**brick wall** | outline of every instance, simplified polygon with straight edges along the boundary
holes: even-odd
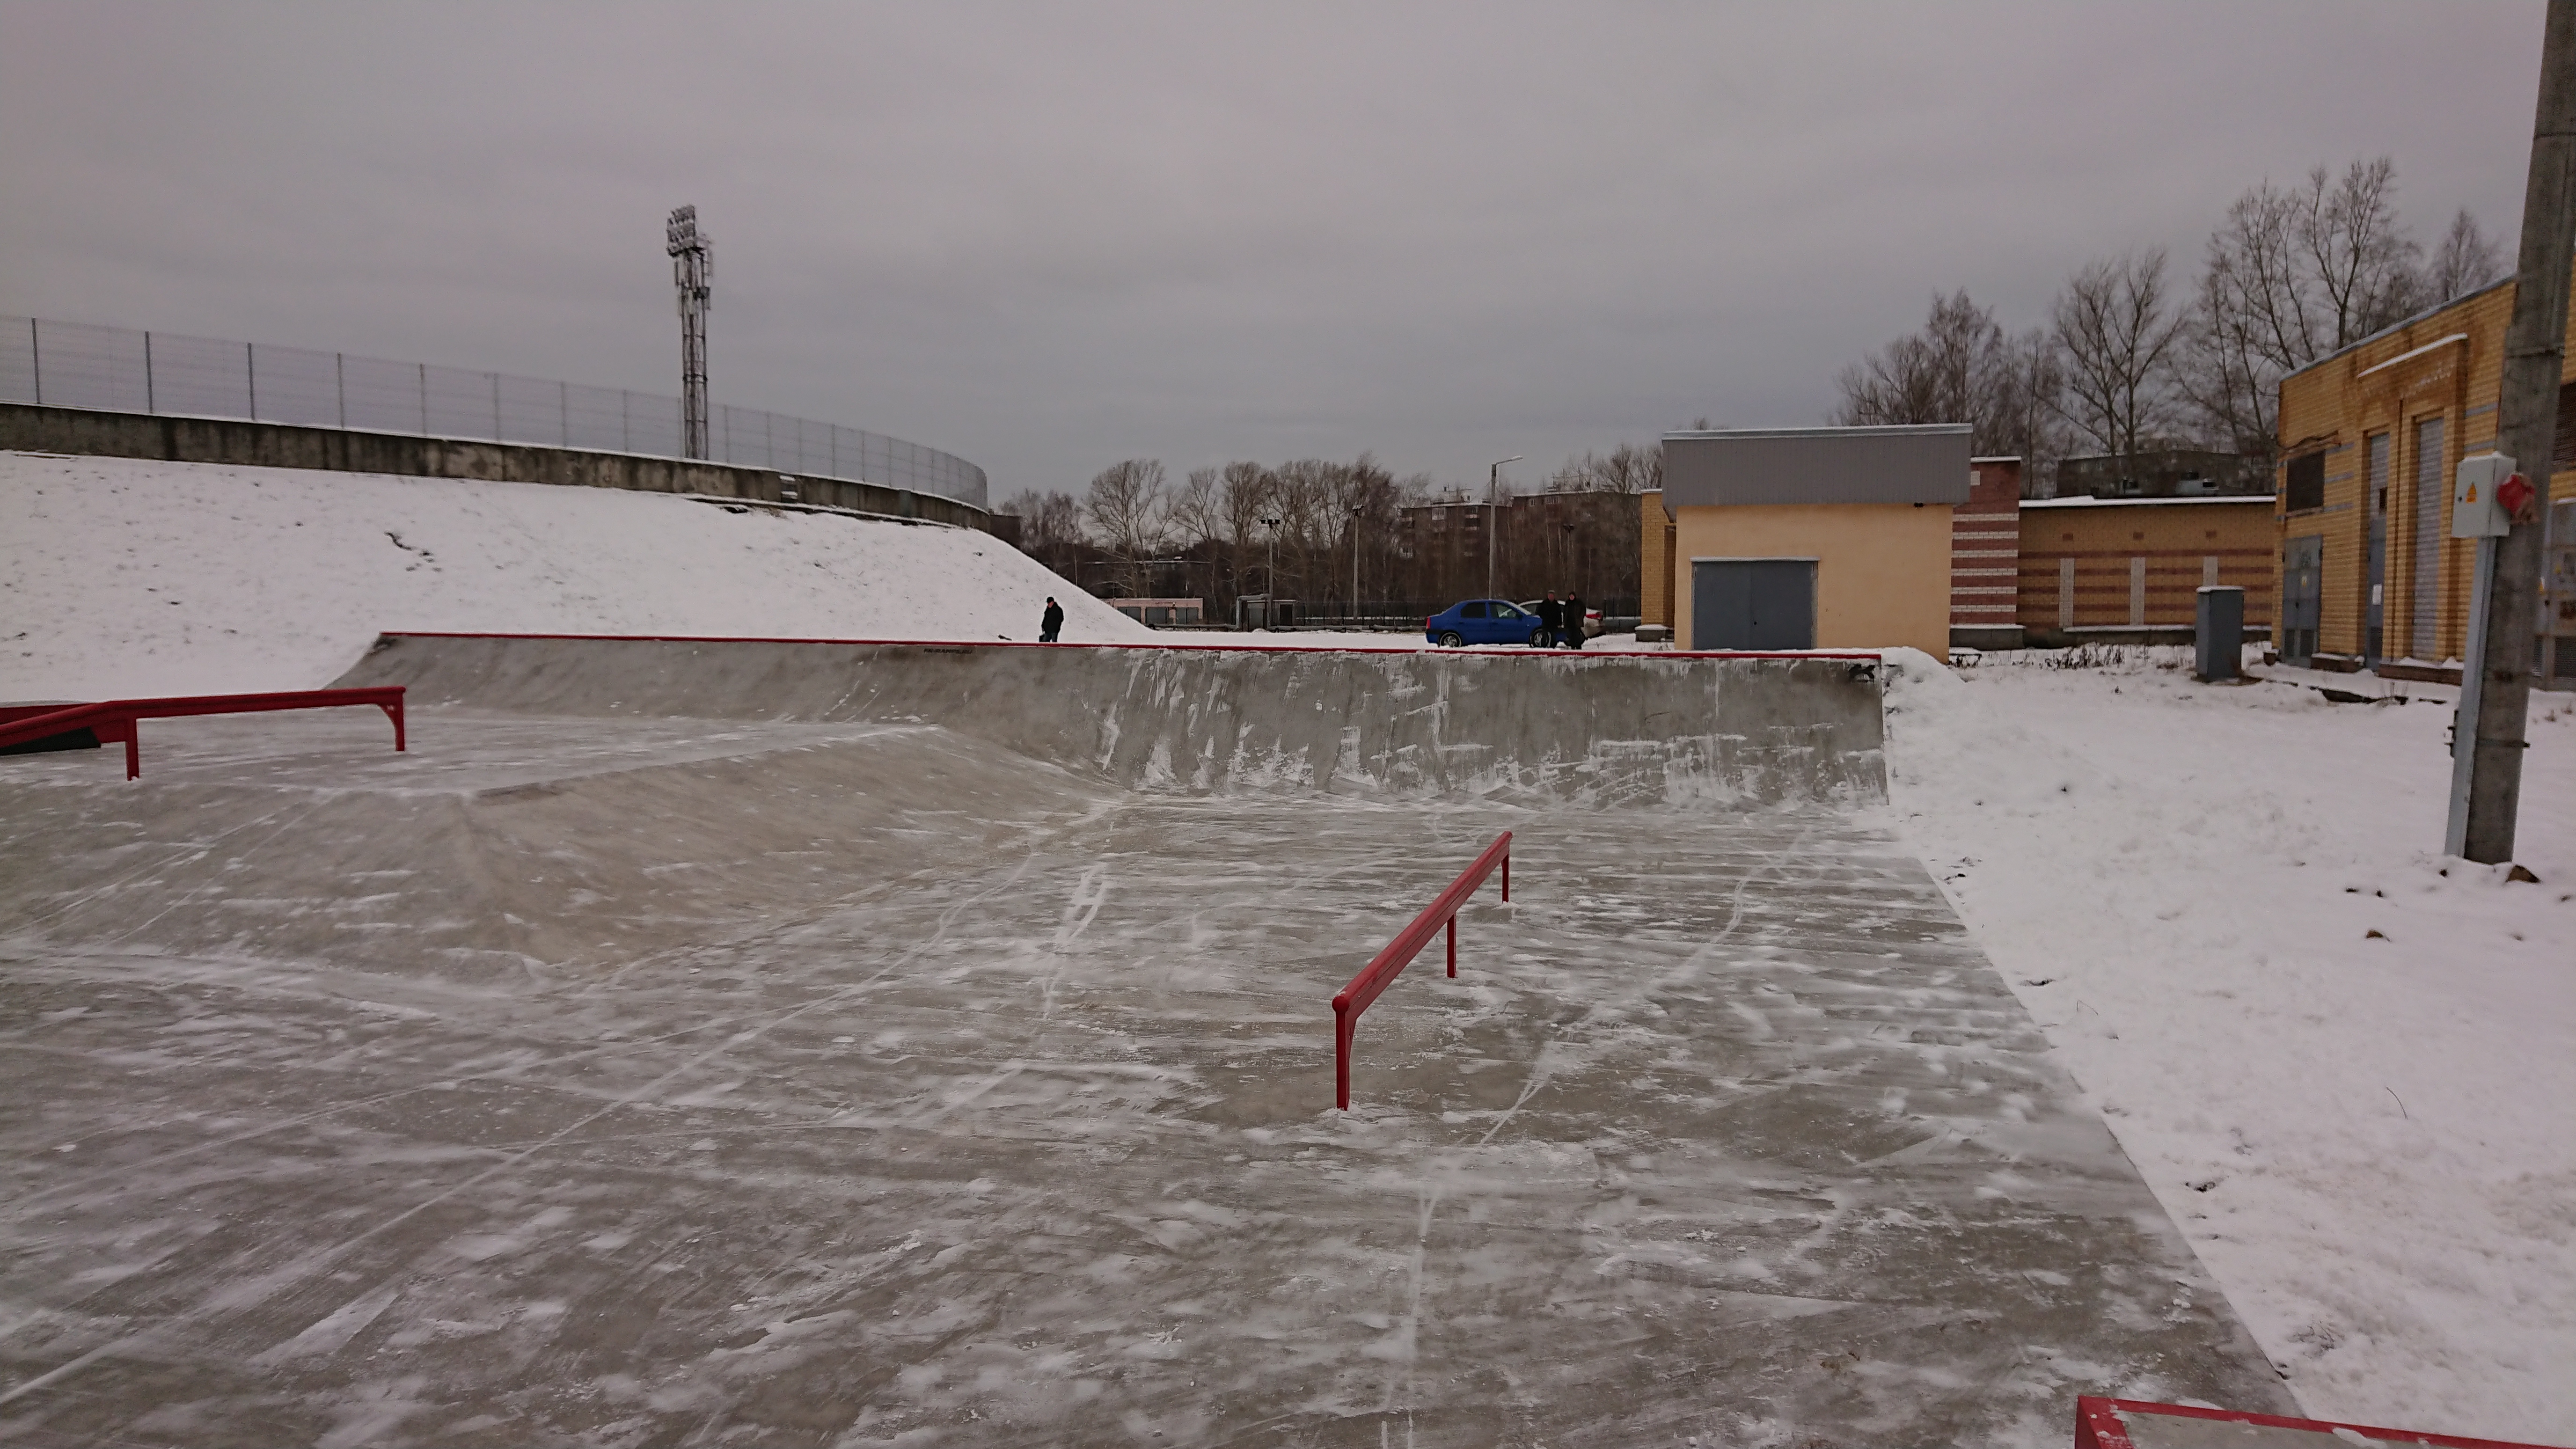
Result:
[[[2197,590],[2205,584],[2243,587],[2247,625],[2269,625],[2274,605],[2274,520],[2268,499],[2174,499],[2104,500],[2077,498],[2026,501],[2019,514],[2018,620],[2033,637],[2094,629],[2194,627]]]
[[[2017,623],[2017,583],[2020,540],[2019,514],[2022,464],[2020,458],[1986,458],[1971,460],[1974,480],[1969,501],[1953,507],[1950,621],[1953,627],[2009,627]]]
[[[2290,460],[2321,455],[2324,489],[2316,507],[2289,512],[2285,487],[2275,530],[2270,594],[2279,598],[2280,553],[2293,539],[2318,538],[2322,557],[2317,648],[2323,653],[2368,656],[2372,607],[2370,555],[2374,518],[2383,541],[2379,591],[2380,653],[2384,658],[2456,659],[2465,648],[2475,544],[2449,538],[2449,481],[2460,458],[2495,446],[2503,341],[2516,290],[2508,281],[2364,341],[2281,382],[2278,430],[2285,472]],[[2385,437],[2389,465],[2377,488],[2370,474],[2373,439]],[[2561,473],[2551,479],[2553,500],[2576,500],[2576,477]],[[2440,456],[2417,456],[2427,423],[2439,423]],[[2561,381],[2576,377],[2576,351],[2572,349]],[[2571,315],[2568,338],[2576,343],[2576,315]]]
[[[1640,622],[1673,626],[1674,562],[1676,524],[1664,511],[1661,491],[1649,491],[1640,495]]]

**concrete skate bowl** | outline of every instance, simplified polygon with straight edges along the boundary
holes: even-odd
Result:
[[[1849,808],[1885,802],[1880,664],[1874,657],[1518,654],[617,639],[389,634],[341,682],[404,683],[414,704],[575,716],[927,724],[960,733],[1122,789],[1202,795],[1267,791],[1564,803],[1600,808],[1640,805]]]
[[[2293,1409],[2200,1265],[1920,865],[1886,830],[1877,672],[1848,661],[400,636],[343,679],[409,688],[411,753],[391,754],[374,711],[156,726],[141,782],[87,751],[0,762],[0,1052],[0,1399],[0,1437],[23,1443],[1599,1444],[2063,1445],[2079,1392]],[[1513,902],[1482,892],[1460,916],[1459,976],[1417,962],[1360,1023],[1351,1112],[1333,1111],[1333,992],[1502,828],[1515,832]]]

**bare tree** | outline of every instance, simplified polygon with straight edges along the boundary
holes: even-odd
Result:
[[[1221,592],[1217,572],[1228,532],[1219,469],[1204,467],[1190,471],[1184,483],[1174,490],[1165,509],[1165,523],[1173,536],[1171,541],[1190,561],[1191,587],[1211,601]]]
[[[2465,208],[2459,209],[2442,241],[2434,248],[2421,274],[2421,291],[2426,305],[2439,305],[2479,290],[2509,275],[2511,268],[2499,242],[2485,235],[2476,218]]]
[[[1193,548],[1221,541],[1225,537],[1226,525],[1219,469],[1203,467],[1191,471],[1182,485],[1173,491],[1165,511],[1166,524],[1177,534],[1176,540],[1182,547]]]
[[[1084,549],[1079,504],[1069,493],[1027,490],[1005,501],[997,511],[1021,518],[1020,550],[1071,582],[1077,578]]]
[[[1230,546],[1229,593],[1250,591],[1244,586],[1256,558],[1266,561],[1267,555],[1256,551],[1269,534],[1261,520],[1277,516],[1274,504],[1276,480],[1273,474],[1257,462],[1240,461],[1227,464],[1221,473],[1221,505]],[[1267,591],[1271,584],[1265,573],[1262,586]]]
[[[1549,478],[1550,491],[1636,493],[1661,490],[1664,463],[1661,443],[1648,446],[1621,443],[1606,456],[1589,452],[1570,460]]]
[[[1844,370],[1837,380],[1843,397],[1831,420],[1843,425],[1963,422],[1972,425],[1974,450],[1982,455],[2015,454],[2042,464],[2055,457],[2050,430],[2057,375],[2049,338],[2036,331],[2008,337],[1989,309],[1978,306],[1963,289],[1947,297],[1935,296],[1925,327]]]
[[[1980,456],[2006,456],[2022,458],[2024,486],[2053,492],[2056,463],[2070,451],[2061,409],[2066,384],[2064,361],[2053,335],[2035,328],[2006,339],[1987,425],[1977,450]]]
[[[2125,459],[2155,441],[2167,421],[2167,372],[2170,356],[2186,320],[2170,303],[2165,278],[2166,254],[2159,248],[2084,266],[2069,280],[2052,305],[2052,330],[2064,368],[2064,395],[2059,410],[2076,429],[2104,452]]]
[[[2338,350],[2407,316],[2422,304],[2415,260],[2421,249],[2405,235],[2396,214],[2393,159],[2386,156],[2350,163],[2341,179],[2330,184],[2328,169],[2320,164],[2309,172],[2307,189],[2301,195],[2305,246],[2333,322],[2331,350]]]
[[[1119,566],[1120,584],[1129,596],[1142,594],[1146,561],[1159,551],[1165,470],[1158,460],[1129,459],[1103,470],[1091,480],[1084,510],[1108,553]]]
[[[2278,448],[2274,427],[2279,379],[2395,322],[2432,299],[2438,288],[2412,265],[2420,249],[2405,235],[2394,210],[2394,163],[2383,157],[2350,162],[2338,181],[2321,165],[2310,170],[2303,188],[2262,183],[2239,196],[2207,244],[2200,287],[2192,305],[2189,334],[2177,348],[2176,386],[2197,430],[2208,442],[2269,460]]]

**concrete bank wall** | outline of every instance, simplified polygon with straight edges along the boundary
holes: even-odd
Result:
[[[387,635],[338,684],[404,684],[414,706],[454,705],[565,716],[910,722],[938,725],[1122,787],[1190,794],[1315,791],[1445,798],[1540,798],[1596,804],[1867,805],[1886,800],[1879,666],[1840,659],[1715,659],[1646,655],[1395,653],[1092,646],[951,645]]]
[[[0,403],[0,450],[146,458],[177,461],[611,488],[728,497],[765,502],[782,502],[779,472],[708,462],[540,446],[227,420]],[[987,512],[964,503],[910,490],[798,475],[795,484],[802,502],[979,529],[986,528]]]

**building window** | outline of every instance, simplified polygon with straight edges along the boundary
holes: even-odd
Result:
[[[2324,481],[2325,453],[2316,452],[2289,459],[2285,469],[2285,501],[2287,512],[2297,512],[2321,509],[2324,505]]]

